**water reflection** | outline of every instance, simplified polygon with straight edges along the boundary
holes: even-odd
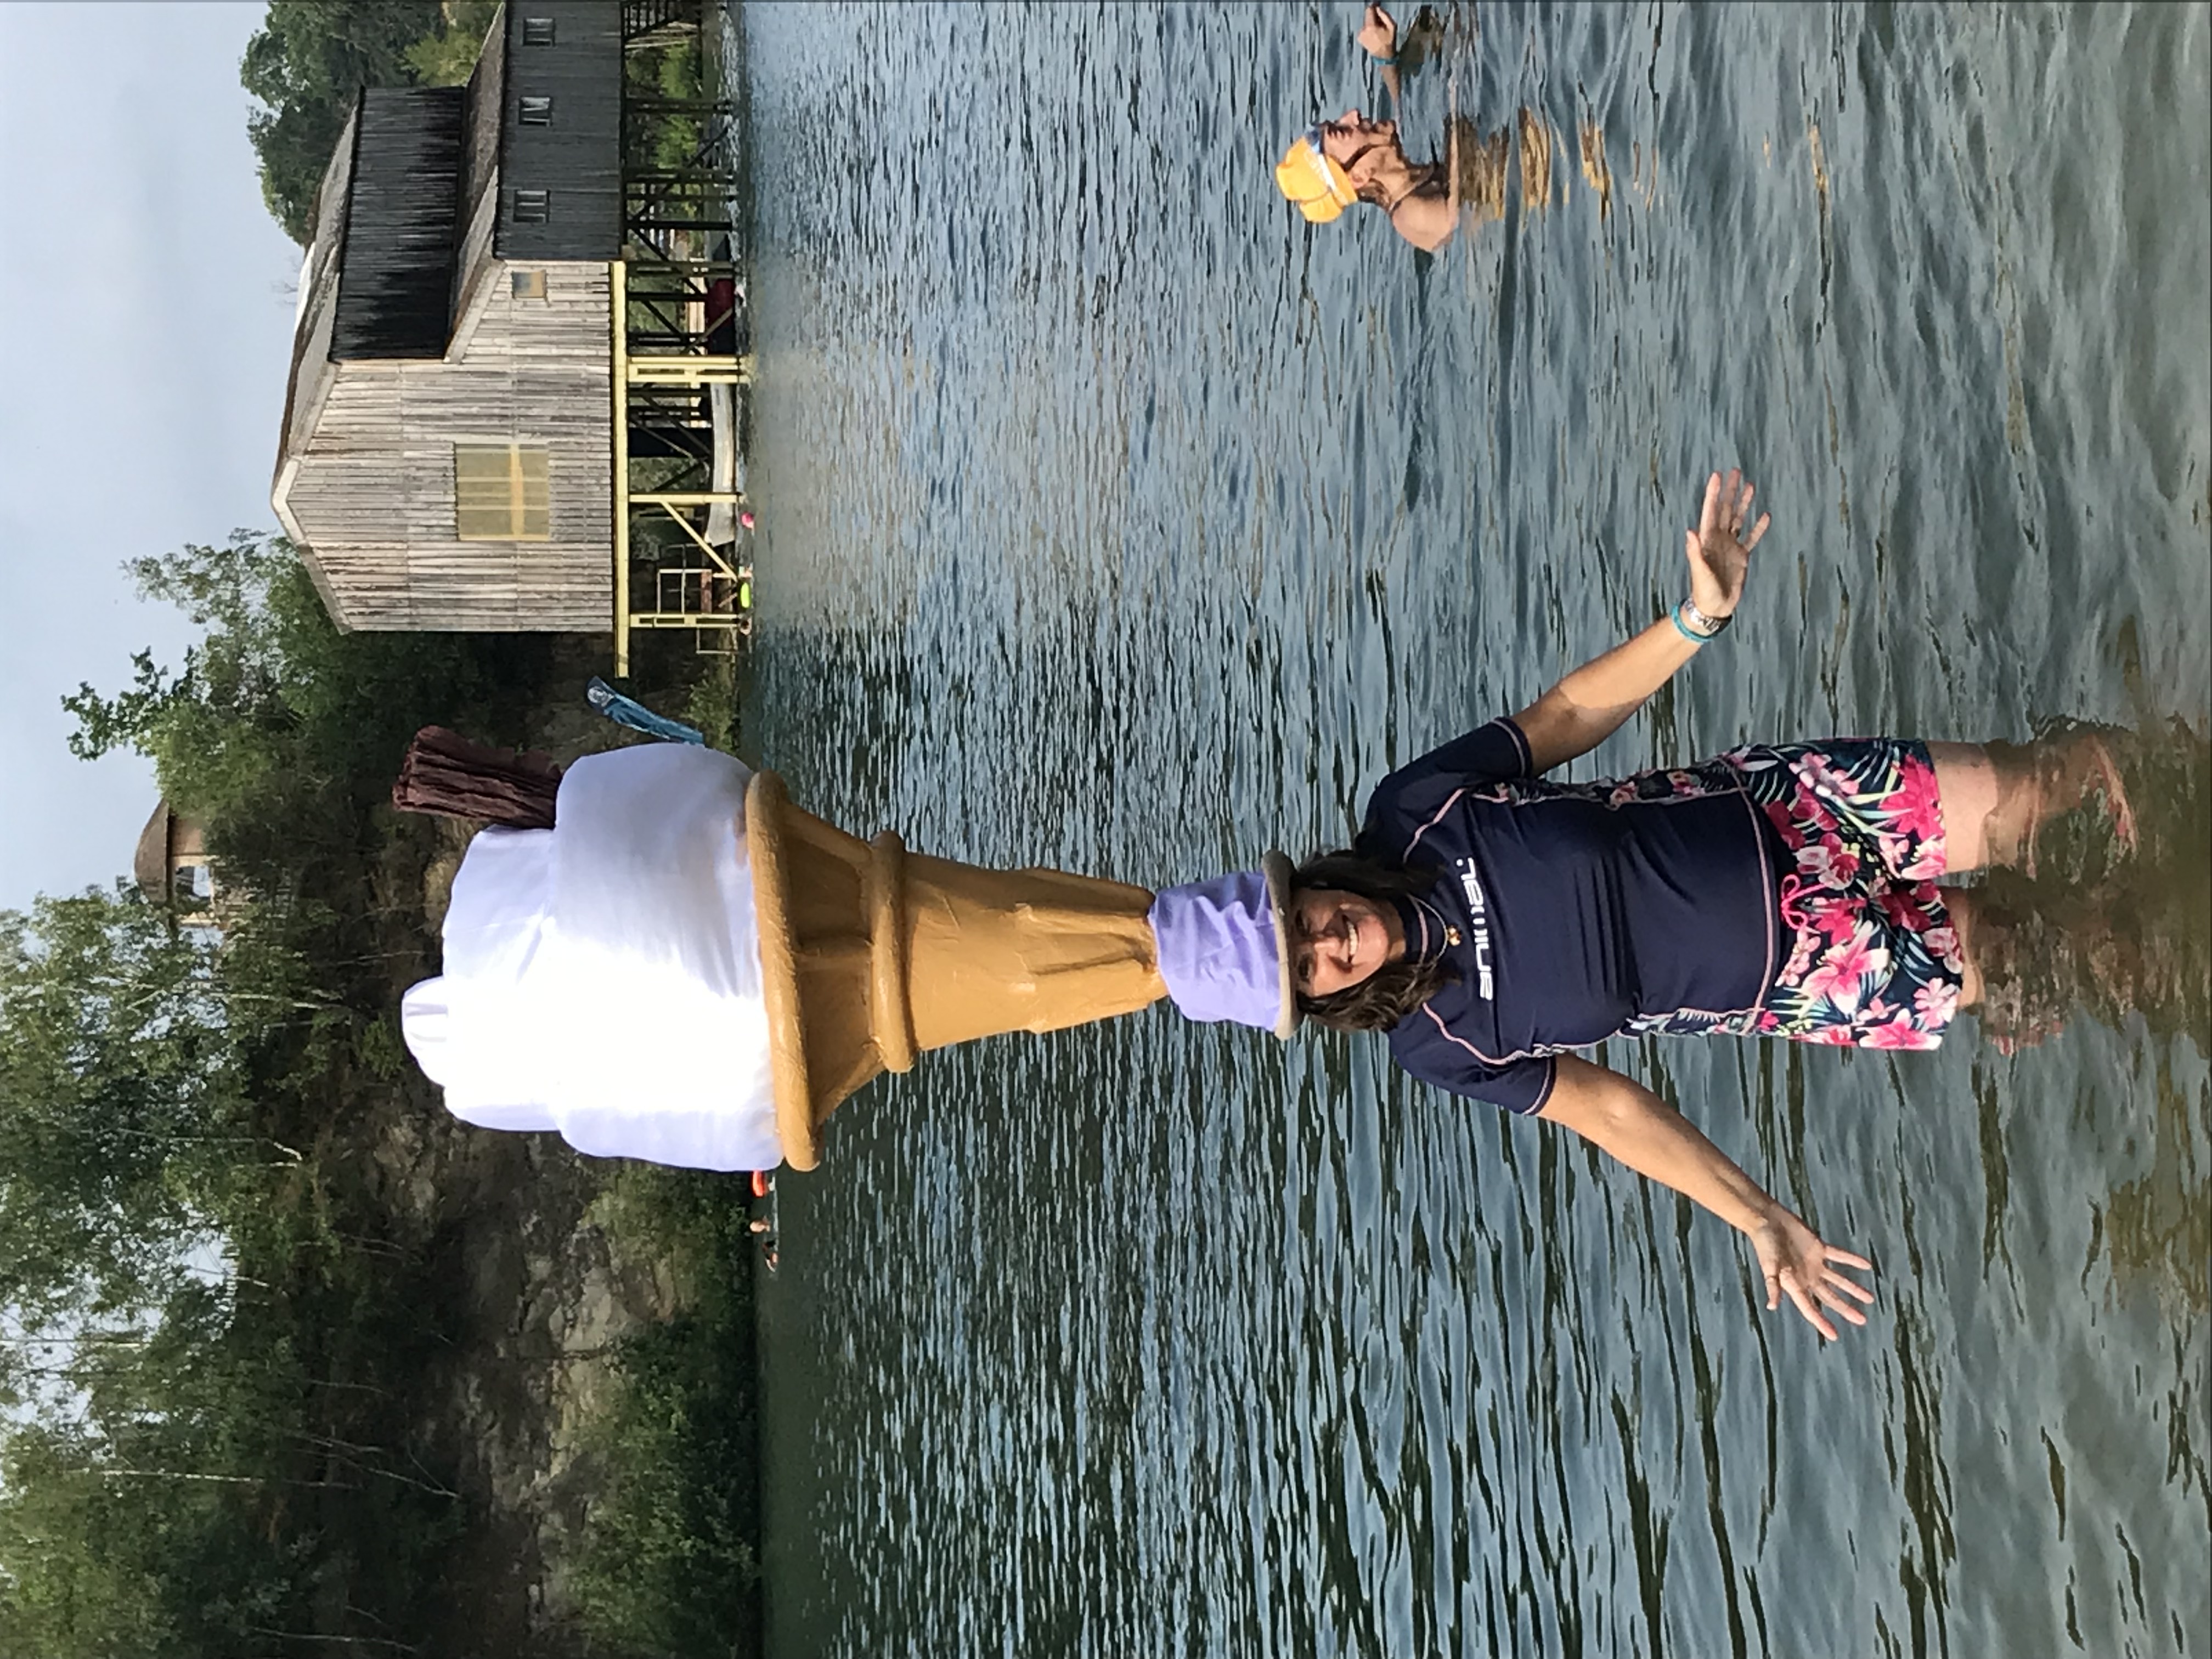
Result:
[[[1510,192],[1517,180],[1519,208],[1526,214],[1542,213],[1552,204],[1554,191],[1553,157],[1559,141],[1553,128],[1536,112],[1524,106],[1518,111],[1511,125],[1485,132],[1473,119],[1457,114],[1448,118],[1446,148],[1455,169],[1463,230],[1504,220]],[[1599,201],[1601,214],[1609,210],[1610,179],[1602,173],[1602,135],[1598,136],[1596,164],[1605,182]],[[1591,172],[1591,156],[1584,149],[1584,173]]]
[[[1613,191],[1612,173],[1605,156],[1605,140],[1602,128],[1595,121],[1585,119],[1578,125],[1577,137],[1580,164],[1584,180],[1596,197],[1601,218],[1610,216]]]
[[[1975,889],[1977,915],[1986,922],[1990,993],[1980,1018],[1984,1032],[2007,1054],[2051,1037],[2077,1012],[2118,1028],[2135,1015],[2157,1036],[2191,1038],[2201,1054],[2212,1054],[2212,744],[2183,721],[2109,735],[2098,744],[2116,760],[2126,803],[2118,835],[2106,811],[2079,806],[2044,825],[2011,868],[1991,869]],[[2048,754],[2087,729],[2053,721],[2040,732],[2036,748]],[[2057,781],[2071,793],[2076,780]]]
[[[2118,1284],[2130,1292],[2148,1289],[2175,1309],[2202,1315],[2212,1309],[2212,1174],[2199,1165],[2188,1127],[2212,1108],[2202,1085],[2192,1097],[2178,1086],[2170,1066],[2160,1061],[2155,1081],[2157,1112],[2151,1135],[2150,1170],[2143,1176],[2115,1185],[2096,1214],[2090,1248],[2093,1258],[2101,1252]]]

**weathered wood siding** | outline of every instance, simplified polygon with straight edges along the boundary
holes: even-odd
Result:
[[[611,297],[604,264],[520,265],[545,271],[546,299],[514,299],[504,269],[489,270],[471,331],[457,361],[328,363],[329,391],[298,445],[286,501],[325,598],[342,628],[373,629],[605,631],[612,625]],[[551,539],[535,542],[461,541],[455,537],[453,446],[459,441],[540,444],[549,451]]]

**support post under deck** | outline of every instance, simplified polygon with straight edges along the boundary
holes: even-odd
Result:
[[[612,441],[612,503],[614,669],[618,678],[629,672],[629,616],[630,513],[629,468],[629,398],[627,263],[619,257],[611,264]]]

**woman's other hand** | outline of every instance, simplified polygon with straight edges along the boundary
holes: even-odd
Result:
[[[1769,1310],[1776,1310],[1785,1293],[1799,1312],[1826,1340],[1834,1340],[1839,1334],[1824,1310],[1831,1310],[1852,1324],[1864,1326],[1867,1318],[1853,1303],[1872,1303],[1873,1292],[1837,1270],[1840,1266],[1870,1273],[1874,1267],[1868,1259],[1829,1246],[1799,1218],[1778,1204],[1765,1218],[1747,1230],[1762,1268]]]
[[[1387,64],[1395,60],[1396,54],[1396,27],[1394,19],[1381,5],[1370,3],[1366,6],[1363,25],[1357,36],[1358,44],[1371,56]]]
[[[1832,1249],[1797,1217],[1765,1191],[1692,1125],[1641,1084],[1573,1054],[1558,1056],[1551,1091],[1536,1115],[1571,1129],[1630,1167],[1690,1198],[1750,1237],[1761,1263],[1771,1310],[1785,1292],[1806,1319],[1831,1340],[1838,1334],[1827,1310],[1856,1325],[1867,1322],[1853,1302],[1871,1303],[1873,1293],[1835,1270],[1838,1265],[1871,1273],[1873,1266],[1863,1258]]]
[[[1709,477],[1698,526],[1686,533],[1691,599],[1698,611],[1717,621],[1732,615],[1741,599],[1750,554],[1768,529],[1770,515],[1762,514],[1746,532],[1744,527],[1753,499],[1753,487],[1742,480],[1739,471],[1732,468],[1725,477],[1716,471]]]

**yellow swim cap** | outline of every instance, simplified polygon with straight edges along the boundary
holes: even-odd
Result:
[[[1316,223],[1330,222],[1358,198],[1344,168],[1324,153],[1316,130],[1302,136],[1291,143],[1273,172],[1281,193],[1297,206],[1307,221]]]

